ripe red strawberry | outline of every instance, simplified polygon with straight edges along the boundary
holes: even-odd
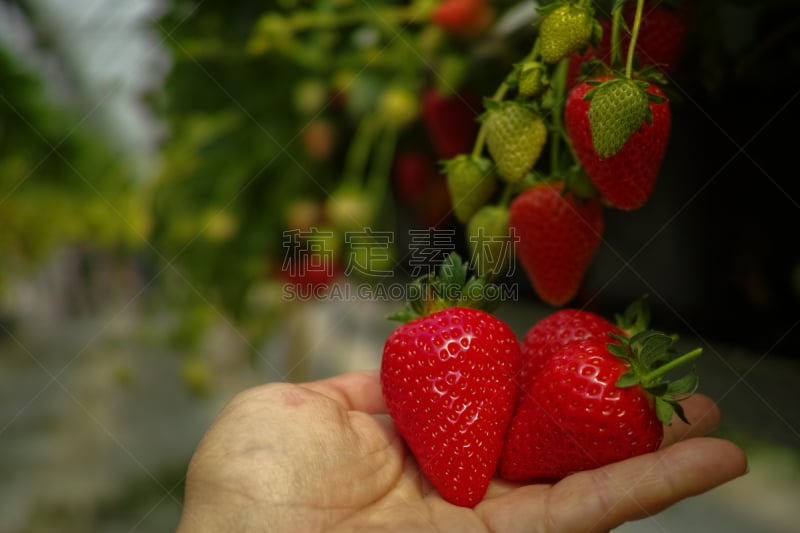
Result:
[[[645,90],[648,101],[646,116],[638,130],[628,136],[621,149],[612,155],[601,156],[596,149],[595,130],[599,128],[614,129],[620,122],[619,117],[625,115],[629,101],[622,95],[610,92],[603,102],[608,120],[592,122],[590,108],[595,105],[594,99],[586,99],[590,90],[601,91],[605,82],[618,82],[615,78],[605,76],[579,83],[570,90],[565,105],[565,127],[576,154],[586,173],[600,192],[607,203],[614,207],[625,210],[637,209],[646,203],[652,192],[666,148],[671,124],[671,114],[669,103],[661,90],[650,82],[631,82],[647,84]]]
[[[559,479],[571,473],[597,467],[656,450],[663,439],[663,425],[671,422],[674,413],[684,418],[679,402],[693,393],[697,385],[697,377],[693,370],[675,381],[667,382],[663,377],[666,372],[699,356],[699,348],[678,358],[672,358],[669,350],[674,338],[660,332],[642,331],[629,338],[610,322],[603,331],[604,319],[586,311],[544,320],[531,329],[521,347],[523,364],[530,372],[521,389],[520,396],[501,459],[500,475],[509,480]]]
[[[608,340],[608,333],[624,334],[621,329],[598,314],[583,310],[567,308],[554,312],[541,320],[528,330],[522,341],[521,351],[525,354],[517,381],[521,388],[527,390],[531,385],[531,380],[544,363],[553,356],[557,350],[570,343],[577,341],[590,339],[598,336]]]
[[[581,200],[569,192],[564,192],[564,183],[558,182],[537,185],[522,192],[511,202],[509,220],[511,235],[516,239],[515,246],[516,255],[531,281],[536,292],[543,301],[554,306],[564,305],[574,297],[580,287],[583,277],[600,242],[604,224],[602,207],[597,199]]]
[[[519,367],[519,345],[513,331],[504,322],[483,310],[462,306],[469,304],[459,299],[444,302],[423,298],[440,290],[452,297],[456,288],[464,284],[465,267],[454,254],[442,266],[438,277],[425,288],[424,293],[401,318],[417,316],[394,330],[385,341],[381,370],[382,391],[389,414],[427,478],[445,500],[456,505],[473,507],[483,498],[496,471],[505,435],[517,397],[517,387],[513,379]]]
[[[407,205],[414,205],[423,197],[430,182],[438,176],[439,172],[435,162],[432,157],[425,153],[411,150],[403,150],[397,154],[394,164],[392,177],[395,194],[401,203]]]
[[[430,19],[432,23],[452,33],[462,35],[472,35],[482,32],[490,25],[494,17],[494,10],[487,0],[442,0],[431,14]]]
[[[445,179],[441,176],[437,175],[437,177],[429,182],[425,189],[420,201],[415,207],[415,212],[417,223],[423,227],[434,228],[443,228],[453,223],[453,210],[449,190]]]
[[[322,296],[342,273],[344,269],[336,256],[330,253],[306,251],[300,251],[287,259],[282,266],[282,278],[288,285],[285,295],[299,299],[308,299]]]
[[[425,128],[432,142],[438,157],[442,159],[449,159],[463,153],[470,152],[479,129],[477,118],[482,107],[476,96],[468,91],[461,91],[447,95],[435,89],[429,89],[424,92],[422,99],[422,117]]]

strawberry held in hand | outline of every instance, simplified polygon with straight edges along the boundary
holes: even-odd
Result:
[[[525,355],[523,359],[517,381],[521,388],[527,390],[532,386],[531,382],[538,369],[553,356],[557,350],[570,343],[600,337],[608,340],[609,333],[624,334],[621,329],[598,314],[578,309],[562,309],[551,314],[531,327],[523,338],[521,350]]]
[[[671,121],[669,102],[657,86],[649,82],[604,76],[579,83],[570,91],[565,104],[565,127],[575,152],[586,173],[608,204],[619,209],[632,210],[643,206],[651,195],[667,145]]]
[[[381,369],[382,391],[389,414],[427,478],[445,500],[454,504],[469,507],[475,506],[483,498],[496,471],[505,435],[517,397],[517,389],[514,379],[520,365],[519,344],[512,330],[502,321],[485,311],[472,307],[478,303],[465,298],[480,292],[481,279],[466,280],[466,266],[453,253],[442,265],[438,276],[417,284],[421,298],[413,302],[408,312],[398,314],[397,319],[411,319],[392,332],[385,343]],[[433,297],[437,294],[446,296],[444,300]]]
[[[500,465],[501,476],[510,480],[556,480],[575,472],[594,468],[657,450],[663,438],[663,424],[671,424],[673,413],[686,421],[679,402],[692,394],[698,385],[694,370],[671,382],[665,379],[665,374],[700,355],[701,349],[696,349],[675,359],[671,352],[674,337],[651,330],[640,331],[629,337],[610,322],[603,328],[603,319],[589,312],[562,310],[536,324],[527,334],[522,346],[523,366],[528,372],[522,383],[519,400],[506,441]],[[626,314],[628,326],[635,331],[643,326],[643,315],[633,306]]]

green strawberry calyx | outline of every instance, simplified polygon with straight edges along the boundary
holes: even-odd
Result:
[[[439,266],[438,272],[419,277],[410,284],[407,304],[403,310],[389,315],[388,319],[404,323],[452,307],[461,307],[479,309],[488,312],[494,311],[501,303],[500,295],[501,291],[493,290],[489,275],[477,276],[468,276],[468,266],[457,253],[453,251]]]
[[[674,371],[698,358],[703,352],[701,347],[678,356],[673,349],[677,336],[650,329],[650,311],[643,297],[629,306],[622,315],[616,315],[617,326],[624,331],[625,335],[609,334],[616,341],[607,345],[608,351],[626,362],[629,368],[617,381],[616,386],[620,388],[632,387],[639,384],[652,399],[656,414],[661,422],[669,426],[672,422],[672,415],[676,414],[683,422],[688,423],[680,403],[697,391],[699,380],[694,365],[686,372],[669,380],[668,375],[675,375]]]
[[[622,344],[611,343],[607,345],[610,352],[623,359],[630,365],[630,369],[617,380],[616,387],[625,388],[639,385],[653,398],[656,414],[660,421],[667,425],[671,424],[673,414],[677,414],[682,421],[688,423],[680,402],[693,394],[697,389],[699,381],[694,367],[682,376],[670,381],[665,378],[665,374],[674,369],[699,357],[703,351],[699,347],[678,357],[672,356],[669,349],[675,341],[673,337],[658,331],[648,330],[628,338],[611,333],[611,335]]]
[[[667,375],[693,361],[702,354],[702,348],[696,348],[681,355],[676,355],[672,345],[678,340],[676,336],[647,328],[650,316],[648,308],[644,305],[644,301],[640,300],[631,305],[622,316],[617,316],[618,325],[627,335],[609,334],[616,341],[606,344],[610,353],[624,360],[629,368],[616,382],[616,387],[623,388],[641,386],[652,399],[656,414],[660,421],[669,426],[675,413],[683,422],[688,423],[680,403],[697,391],[699,380],[694,364],[688,371],[677,377],[668,380]]]

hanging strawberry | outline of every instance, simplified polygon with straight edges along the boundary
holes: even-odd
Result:
[[[542,118],[532,107],[517,101],[506,101],[502,102],[488,101],[486,105],[487,110],[483,117],[487,148],[495,163],[498,175],[508,183],[518,183],[525,177],[539,158],[547,139],[547,129]]]
[[[511,202],[509,220],[511,235],[516,239],[515,246],[516,255],[531,281],[536,293],[544,302],[556,306],[562,306],[574,298],[601,240],[604,224],[602,206],[596,198],[583,200],[564,190],[564,182],[559,181],[552,183],[535,185],[521,193]]]
[[[465,223],[487,202],[494,192],[496,187],[496,181],[494,176],[491,162],[484,158],[479,158],[463,154],[445,162],[444,170],[453,209],[457,220]]]
[[[596,29],[596,23],[594,17],[594,10],[589,1],[577,2],[566,0],[549,6],[540,11],[543,17],[539,27],[539,39],[541,58],[546,63],[555,63],[588,46]]]
[[[565,106],[565,127],[576,155],[591,180],[608,204],[619,209],[632,210],[643,206],[651,195],[667,145],[671,121],[669,102],[661,90],[651,82],[606,76],[582,82],[570,90]]]

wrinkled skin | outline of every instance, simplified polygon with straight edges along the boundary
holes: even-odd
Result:
[[[733,442],[703,436],[718,426],[720,414],[715,404],[705,396],[695,395],[683,404],[692,426],[677,421],[667,428],[664,445],[660,450],[594,470],[574,474],[555,484],[520,484],[494,479],[484,500],[473,509],[454,506],[440,498],[421,475],[418,465],[407,451],[385,411],[377,371],[343,375],[302,385],[280,383],[268,384],[242,392],[225,407],[198,446],[188,470],[184,506],[178,532],[339,531],[525,531],[572,532],[607,531],[623,523],[657,513],[684,498],[699,494],[746,473],[746,456]]]

